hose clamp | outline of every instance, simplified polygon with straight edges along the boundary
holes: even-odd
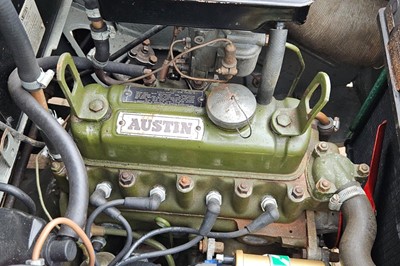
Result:
[[[46,88],[53,78],[55,74],[55,72],[54,71],[50,69],[45,72],[44,72],[42,68],[39,76],[36,81],[30,82],[26,82],[21,80],[21,84],[24,89],[30,91],[37,91],[35,90]]]
[[[98,69],[102,69],[107,65],[109,61],[108,60],[105,62],[101,62],[95,59],[95,48],[94,48],[92,49],[91,49],[87,55],[87,58],[92,62],[94,67]]]
[[[346,188],[335,194],[330,198],[329,203],[329,209],[333,211],[339,211],[343,203],[348,200],[356,196],[361,195],[365,195],[365,193],[363,189],[359,186],[353,186]]]
[[[93,9],[85,9],[86,14],[89,19],[96,19],[101,18],[100,10],[97,8]]]
[[[91,36],[93,40],[102,41],[108,40],[110,37],[110,29],[107,25],[107,29],[104,31],[95,31],[91,30]]]

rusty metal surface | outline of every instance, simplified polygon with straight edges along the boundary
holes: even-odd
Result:
[[[297,220],[291,223],[286,224],[276,223],[271,224],[257,232],[252,235],[259,236],[264,237],[273,241],[280,242],[283,247],[307,247],[307,229],[305,213],[303,213]],[[235,219],[236,222],[239,229],[243,228],[251,222],[250,220],[239,219]]]

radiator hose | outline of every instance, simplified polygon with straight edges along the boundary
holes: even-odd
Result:
[[[343,215],[345,227],[339,246],[340,252],[340,259],[344,266],[356,265],[371,266],[375,265],[371,257],[371,251],[376,236],[377,226],[375,216],[370,203],[365,194],[360,194],[344,201],[340,209]]]

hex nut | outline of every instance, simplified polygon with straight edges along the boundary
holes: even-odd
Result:
[[[183,176],[180,176],[178,180],[178,184],[181,189],[185,189],[190,188],[190,185],[191,187],[193,180],[192,182],[192,178],[190,178],[190,177],[186,175],[181,175]]]
[[[250,187],[249,183],[245,181],[241,181],[237,186],[236,188],[239,193],[242,194],[246,194],[250,191]]]
[[[330,190],[331,186],[331,182],[324,178],[322,178],[317,182],[316,186],[317,190],[321,192],[326,192]]]
[[[121,170],[119,174],[119,183],[123,186],[130,186],[134,184],[135,180],[135,175],[132,171],[126,170]]]
[[[149,62],[153,64],[156,64],[158,60],[157,56],[153,55],[152,54],[149,58]]]
[[[150,44],[150,40],[148,39],[144,40],[142,43],[142,45],[147,46],[151,45]]]
[[[150,198],[153,195],[157,195],[161,198],[161,202],[164,202],[166,198],[166,190],[163,186],[159,185],[158,185],[154,187],[150,190],[149,196],[150,194]]]
[[[104,103],[103,101],[99,99],[96,99],[92,101],[89,104],[89,110],[91,110],[93,112],[98,112],[104,109]]]
[[[283,127],[286,127],[290,125],[292,121],[291,122],[291,118],[287,115],[285,114],[281,114],[277,116],[276,119],[277,124]]]
[[[217,191],[210,191],[206,196],[206,205],[208,205],[209,201],[213,199],[217,200],[219,203],[219,205],[222,205],[222,198],[221,194]]]
[[[362,175],[363,176],[368,175],[370,171],[370,167],[366,164],[364,163],[359,165],[357,170],[358,174]]]
[[[261,207],[263,211],[265,211],[268,204],[269,205],[273,205],[277,208],[278,206],[276,201],[275,198],[270,195],[265,195],[262,199],[261,203]]]
[[[303,187],[297,185],[292,188],[291,195],[296,199],[301,199],[304,195],[304,191]]]
[[[319,144],[318,142],[317,149],[319,152],[325,152],[327,151],[329,147],[327,143],[325,142],[320,142]]]

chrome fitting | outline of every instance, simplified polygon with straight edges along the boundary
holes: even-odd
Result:
[[[104,192],[105,196],[106,199],[110,197],[112,190],[112,186],[110,182],[102,182],[98,184],[97,185],[95,190],[100,190]]]
[[[217,191],[210,191],[206,196],[206,205],[208,205],[209,201],[214,199],[218,201],[219,205],[222,205],[222,198],[221,194]]]
[[[101,16],[100,12],[98,8],[94,8],[96,9],[85,9],[85,12],[88,18],[91,19],[101,18]]]
[[[54,71],[50,69],[45,72],[41,68],[41,72],[39,76],[36,81],[32,82],[26,82],[21,80],[21,84],[24,89],[30,91],[37,91],[35,90],[46,88],[53,78],[55,74],[55,72]]]
[[[150,194],[150,198],[153,195],[158,195],[160,198],[162,203],[163,202],[164,202],[166,198],[166,190],[163,186],[159,185],[158,185],[154,187],[150,190],[149,196]]]
[[[45,260],[42,258],[37,259],[39,260],[28,260],[24,263],[27,265],[43,266],[45,265]]]
[[[265,195],[262,199],[261,204],[260,204],[263,211],[265,212],[268,205],[272,205],[276,208],[278,208],[277,202],[276,202],[275,198],[270,195]]]

